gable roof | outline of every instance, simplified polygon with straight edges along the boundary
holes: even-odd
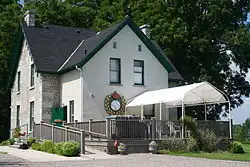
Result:
[[[127,25],[131,28],[134,32],[142,41],[158,60],[169,73],[175,71],[173,65],[167,60],[165,55],[156,48],[156,47],[152,42],[129,17],[126,17],[123,21],[103,31],[102,31],[98,34],[85,40],[82,44],[76,51],[67,61],[59,71],[59,73],[64,73],[71,70],[75,68],[75,66],[82,66],[90,60],[97,52],[123,28]],[[87,53],[88,52],[86,55],[84,54],[86,49]]]
[[[66,27],[54,25],[50,25],[46,26],[48,28],[40,27],[27,27],[26,23],[23,23],[22,26],[23,31],[28,43],[29,48],[31,52],[36,68],[38,72],[57,72],[57,71],[67,59],[70,55],[80,43],[81,41],[90,37],[96,34],[95,31],[82,28]]]

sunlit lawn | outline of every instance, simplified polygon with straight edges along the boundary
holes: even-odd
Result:
[[[186,156],[192,157],[196,157],[212,159],[229,160],[246,161],[250,161],[250,145],[243,144],[244,149],[245,153],[243,154],[234,154],[227,152],[215,152],[211,153],[199,152],[170,152],[166,150],[161,150],[160,153],[171,155]]]

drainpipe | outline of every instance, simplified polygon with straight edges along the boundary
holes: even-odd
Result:
[[[80,96],[81,101],[80,99],[81,102],[81,119],[82,117],[81,123],[83,121],[84,115],[83,117],[84,107],[84,83],[83,74],[83,70],[76,65],[75,67],[79,72],[80,70],[80,83],[81,87],[80,85],[81,93],[81,98]]]

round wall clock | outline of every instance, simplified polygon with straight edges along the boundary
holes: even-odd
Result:
[[[114,93],[106,96],[104,101],[104,105],[106,112],[110,115],[120,115],[124,114],[125,110],[126,104],[125,98],[119,94],[115,91]]]

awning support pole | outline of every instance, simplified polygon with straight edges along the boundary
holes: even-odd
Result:
[[[184,121],[183,123],[184,119],[183,121],[184,117],[185,111],[184,101],[182,99],[182,130],[181,137],[183,140],[184,136]]]
[[[205,102],[205,109],[204,107],[205,117],[205,121],[207,121],[207,107]]]
[[[160,113],[160,133],[159,136],[161,140],[162,132],[162,103],[159,104],[160,110],[159,109]]]
[[[143,120],[144,113],[143,110],[143,105],[141,105],[141,120]]]
[[[229,138],[232,139],[232,126],[231,113],[231,105],[229,100],[228,99],[229,109]]]

